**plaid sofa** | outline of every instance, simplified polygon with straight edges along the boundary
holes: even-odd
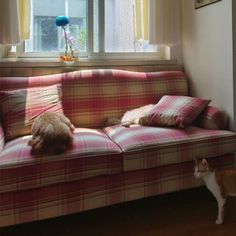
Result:
[[[207,157],[212,165],[220,168],[234,165],[234,154],[236,150],[236,133],[223,129],[207,129],[193,125],[185,129],[156,127],[133,126],[129,128],[125,128],[119,125],[104,127],[104,122],[107,118],[116,117],[121,117],[124,112],[133,108],[152,103],[157,103],[163,95],[189,95],[187,78],[183,72],[177,71],[140,73],[117,70],[86,70],[53,75],[30,77],[0,77],[0,110],[1,114],[0,139],[0,227],[33,221],[80,212],[87,210],[165,193],[199,186],[203,183],[193,178],[194,157]],[[32,114],[44,111],[44,106],[39,106],[39,101],[34,101],[32,108],[28,105],[34,97],[26,101],[27,97],[34,91],[42,89],[49,89],[54,85],[60,86],[61,100],[63,111],[76,127],[73,148],[63,154],[55,156],[49,156],[45,155],[35,156],[31,154],[31,150],[27,143],[31,136],[25,129],[23,134],[15,128],[19,119],[28,117],[29,110]],[[24,90],[25,108],[23,112],[17,111],[17,115],[12,114],[12,109],[18,102],[16,94]],[[15,133],[13,139],[7,136],[7,125],[11,121],[11,128]],[[14,94],[14,99],[9,102],[6,98],[6,94]]]

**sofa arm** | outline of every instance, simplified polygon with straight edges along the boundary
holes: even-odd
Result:
[[[202,128],[214,130],[215,129],[225,129],[227,124],[228,119],[226,113],[223,111],[215,107],[209,106],[208,106],[199,117],[197,120],[197,126],[201,127]]]
[[[5,142],[5,138],[3,129],[0,123],[0,152],[1,152],[4,146]]]

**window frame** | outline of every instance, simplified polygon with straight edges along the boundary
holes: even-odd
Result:
[[[94,52],[94,8],[94,0],[87,0],[87,31],[88,29],[87,38],[87,52],[78,52],[79,59],[94,60],[92,59],[101,60],[117,59],[128,60],[161,60],[166,59],[165,54],[165,46],[159,46],[157,52],[105,52],[105,0],[99,0],[98,9],[98,30],[99,34],[98,39],[98,52]],[[5,51],[4,56],[8,58],[34,59],[46,59],[44,60],[51,59],[59,59],[59,55],[64,52],[24,52],[25,44],[23,41],[22,43],[16,46],[15,52],[11,50],[11,46],[7,46],[7,48]]]

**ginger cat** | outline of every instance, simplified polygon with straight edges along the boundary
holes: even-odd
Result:
[[[212,193],[216,199],[218,204],[218,214],[217,218],[215,222],[217,224],[222,224],[224,219],[224,215],[226,199],[227,196],[236,196],[236,169],[229,169],[215,170],[210,167],[206,159],[199,159],[195,160],[195,169],[194,176],[197,178],[202,178],[207,187]]]
[[[106,121],[105,125],[108,126],[119,124],[120,124],[125,127],[130,127],[130,125],[135,124],[140,124],[139,119],[140,121],[140,118],[146,115],[154,106],[154,104],[148,104],[150,105],[145,105],[138,108],[133,109],[125,112],[121,119],[115,118],[110,118]]]
[[[72,133],[75,128],[68,118],[65,115],[51,112],[45,112],[34,120],[32,127],[32,140],[29,141],[28,145],[32,146],[32,153],[36,153],[59,154],[67,150],[71,146],[73,141],[73,137]]]

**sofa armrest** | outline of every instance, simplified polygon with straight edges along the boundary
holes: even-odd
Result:
[[[214,130],[219,129],[225,129],[227,124],[228,118],[225,112],[216,107],[208,106],[199,117],[197,120],[197,126],[201,127],[202,128]]]
[[[0,152],[1,152],[4,146],[5,142],[5,138],[3,129],[0,123]]]

